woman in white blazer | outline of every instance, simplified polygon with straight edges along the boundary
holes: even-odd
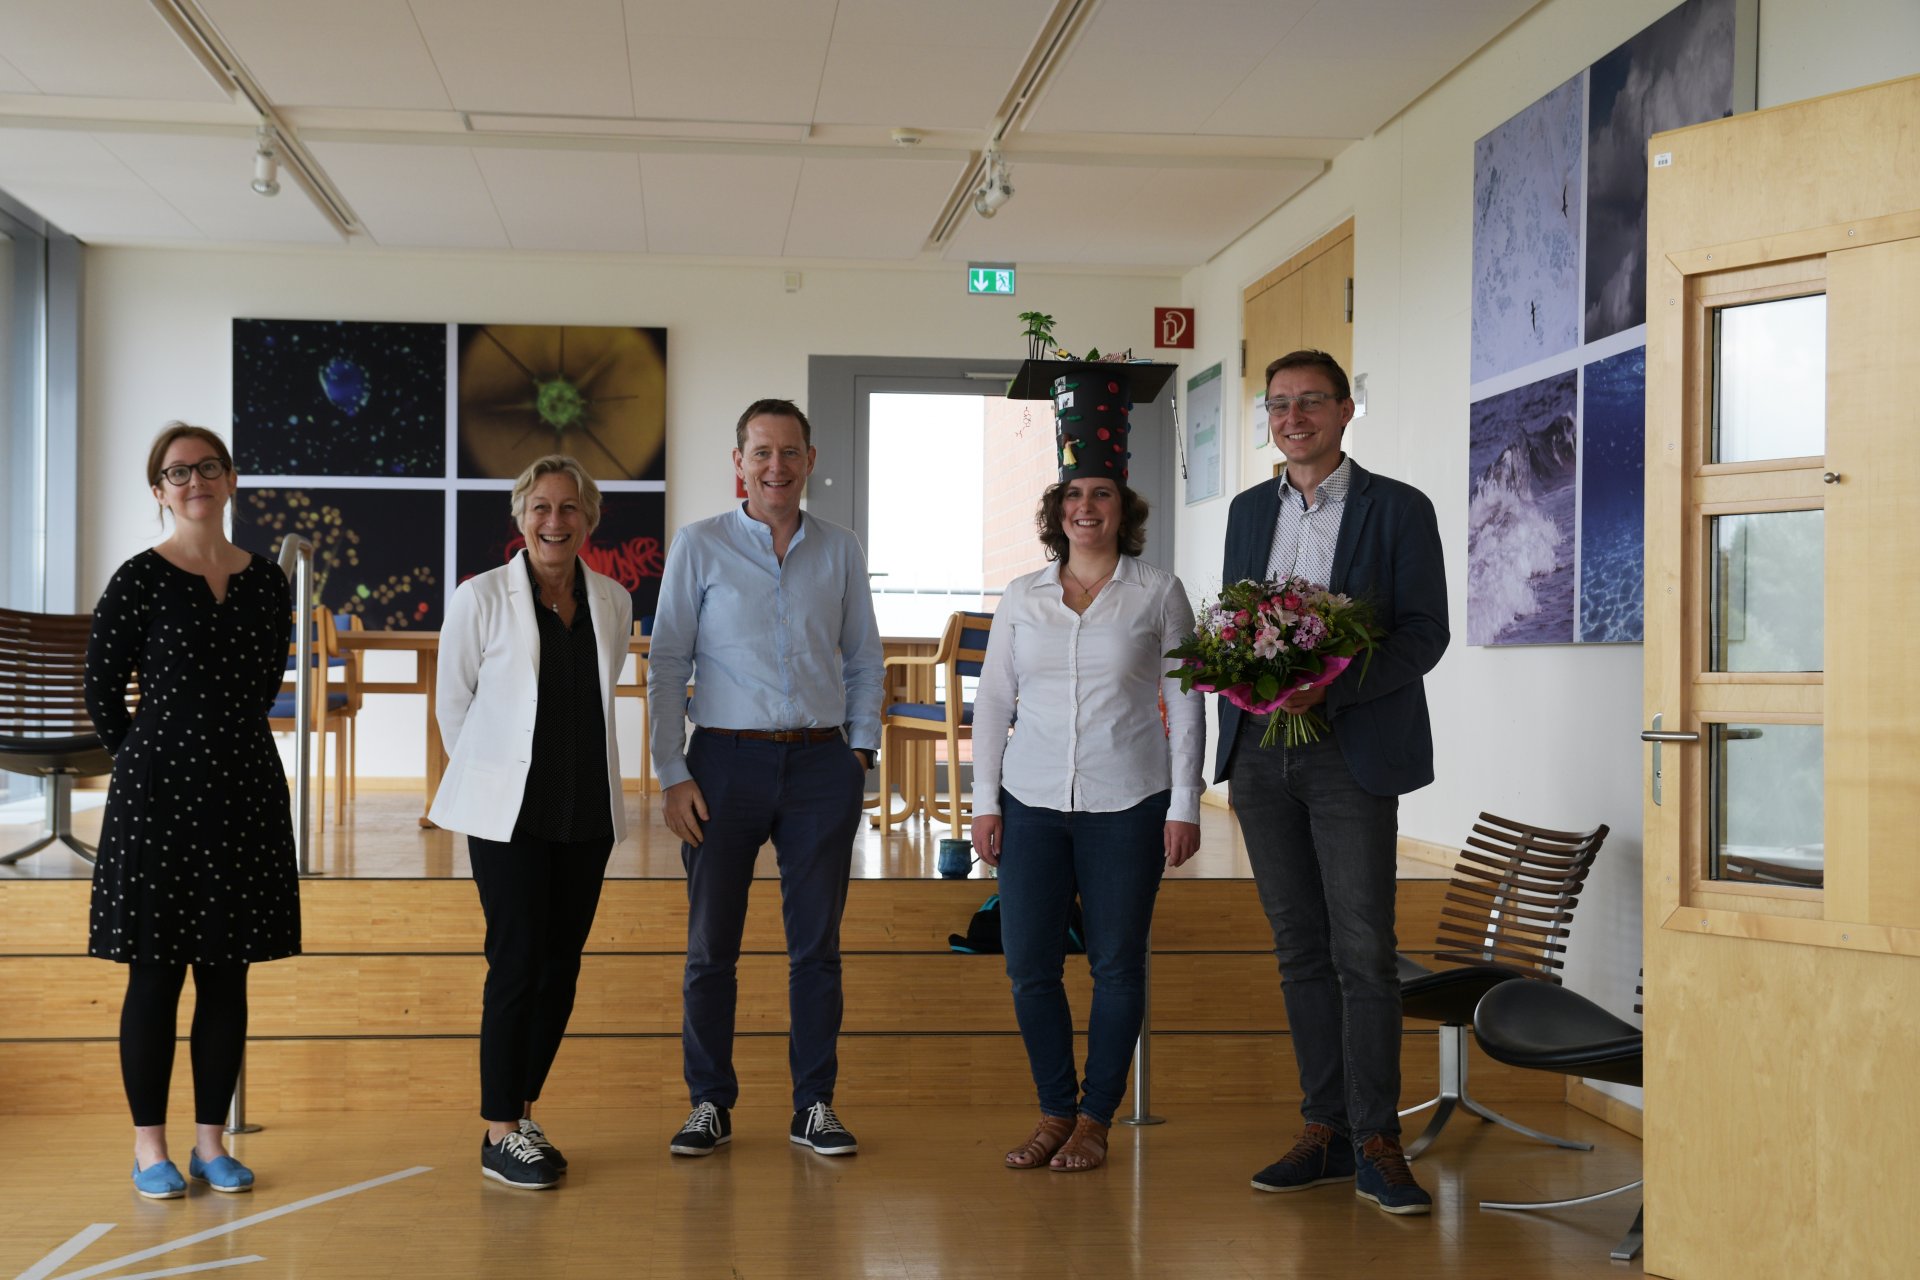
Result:
[[[534,461],[514,484],[510,507],[527,546],[508,563],[465,582],[456,591],[440,640],[436,714],[450,760],[429,816],[441,827],[467,833],[473,874],[487,922],[485,947],[488,964],[480,1032],[481,1114],[488,1124],[481,1160],[483,1175],[520,1189],[551,1189],[568,1165],[531,1115],[570,1018],[583,949],[594,918],[611,848],[625,833],[614,717],[615,685],[627,652],[633,602],[625,587],[585,567],[578,554],[600,517],[600,492],[577,461],[558,454]]]

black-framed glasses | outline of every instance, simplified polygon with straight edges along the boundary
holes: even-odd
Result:
[[[1337,399],[1332,394],[1321,392],[1309,392],[1296,396],[1272,396],[1262,402],[1264,408],[1271,416],[1284,416],[1295,406],[1308,413],[1315,412]]]
[[[196,472],[205,480],[216,480],[228,472],[228,463],[217,457],[209,457],[194,465],[179,464],[163,469],[160,474],[173,486],[182,487],[189,483],[192,474]]]

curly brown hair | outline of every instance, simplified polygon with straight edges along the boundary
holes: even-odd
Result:
[[[1036,531],[1049,560],[1066,561],[1070,543],[1064,531],[1064,507],[1067,482],[1056,482],[1043,492],[1036,509],[1035,519]],[[1122,511],[1117,549],[1123,554],[1138,557],[1143,550],[1150,509],[1147,500],[1122,482],[1115,481],[1121,499]]]

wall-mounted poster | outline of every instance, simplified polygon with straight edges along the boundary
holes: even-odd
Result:
[[[457,406],[460,477],[512,479],[540,455],[563,453],[575,456],[596,480],[664,480],[665,470],[666,402],[666,331],[660,328],[535,325],[459,325]]]
[[[1218,496],[1223,488],[1223,461],[1221,443],[1222,388],[1222,365],[1217,363],[1187,381],[1188,437],[1186,450],[1188,467],[1185,502],[1189,505]]]
[[[1586,366],[1582,376],[1579,595],[1578,639],[1583,642],[1639,642],[1643,639],[1645,347],[1636,348]]]
[[[1577,464],[1576,373],[1569,371],[1472,404],[1470,417],[1468,567],[1468,638],[1471,645],[1569,643],[1574,637],[1575,483]]]
[[[442,476],[445,470],[446,325],[236,318],[233,328],[233,454],[241,476]]]
[[[444,596],[446,493],[427,488],[288,488],[276,487],[242,488],[234,506],[234,541],[243,548],[276,558],[285,534],[302,534],[314,543],[313,573],[316,599],[335,613],[358,614],[367,630],[438,630]]]
[[[617,580],[632,594],[635,619],[655,613],[664,561],[666,540],[664,494],[660,492],[603,491],[600,521],[580,556],[591,569]],[[463,582],[516,556],[525,546],[524,538],[511,516],[509,490],[465,490],[458,496],[457,582]]]
[[[1473,222],[1472,379],[1473,383],[1572,349],[1580,343],[1580,224],[1583,211],[1583,82],[1577,75],[1476,142]]]
[[[1653,133],[1718,119],[1732,113],[1735,75],[1735,0],[1689,0],[1592,65],[1588,116],[1589,204],[1587,215],[1585,341],[1590,342],[1645,323],[1645,283],[1647,268],[1647,142]]]

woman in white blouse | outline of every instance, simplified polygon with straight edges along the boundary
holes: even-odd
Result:
[[[1148,504],[1124,485],[1124,433],[1112,448],[1063,448],[1063,480],[1044,493],[1035,520],[1052,565],[1010,583],[996,616],[974,706],[975,844],[984,862],[998,867],[1005,962],[1042,1112],[1032,1136],[1004,1156],[1010,1169],[1093,1170],[1105,1161],[1109,1124],[1122,1099],[1144,1009],[1146,946],[1155,896],[1164,870],[1185,863],[1198,849],[1205,702],[1163,675],[1172,665],[1163,655],[1191,632],[1194,616],[1179,579],[1140,560]],[[1094,990],[1083,1081],[1075,1078],[1072,1017],[1062,983],[1069,911],[1078,893]]]

